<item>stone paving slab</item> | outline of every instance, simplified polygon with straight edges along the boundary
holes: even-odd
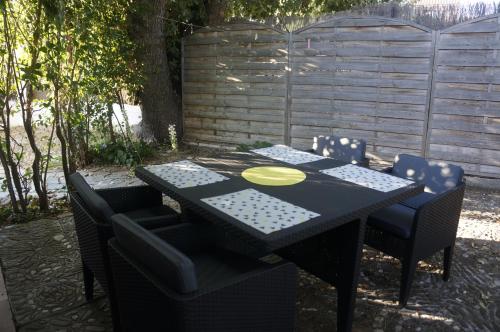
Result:
[[[438,254],[419,265],[408,306],[401,310],[396,302],[399,289],[400,265],[398,261],[368,248],[364,250],[353,331],[500,331],[500,214],[500,193],[479,191],[468,189],[466,193],[450,282],[441,281],[442,265],[442,254]],[[56,218],[40,220],[25,224],[10,226],[0,229],[0,258],[6,279],[6,285],[18,331],[111,331],[108,301],[97,285],[96,299],[88,304],[84,300],[80,260],[71,214],[66,214]],[[297,304],[297,332],[333,331],[336,321],[336,289],[301,270],[299,281],[299,292]]]
[[[112,324],[109,311],[109,306],[106,298],[102,297],[99,299],[95,300],[91,303],[75,307],[60,314],[46,317],[42,319],[34,321],[25,325],[18,329],[19,332],[36,332],[45,331],[49,332],[58,331],[76,332],[101,331],[112,331]]]

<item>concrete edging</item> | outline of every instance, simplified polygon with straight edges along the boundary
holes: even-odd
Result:
[[[8,298],[3,275],[2,270],[0,264],[0,332],[14,332],[16,331],[12,316],[10,305]]]

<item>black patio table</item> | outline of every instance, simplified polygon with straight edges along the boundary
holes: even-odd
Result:
[[[293,261],[302,268],[336,287],[338,292],[337,331],[351,331],[366,219],[370,213],[406,199],[423,191],[423,186],[414,184],[388,192],[382,192],[341,180],[319,172],[318,170],[347,165],[331,158],[298,165],[291,165],[252,153],[221,153],[213,158],[199,158],[191,161],[229,178],[229,180],[193,187],[181,189],[166,181],[144,167],[137,167],[135,176],[178,201],[184,209],[219,227],[221,233],[228,243],[236,244],[237,250],[253,256],[263,256],[270,253],[276,253]],[[204,202],[200,199],[236,192],[245,189],[253,189],[305,209],[316,212],[319,216],[296,225],[266,234],[240,221]],[[241,176],[242,171],[255,166],[283,166],[300,170],[306,174],[306,180],[293,185],[281,186],[268,186],[251,183]]]

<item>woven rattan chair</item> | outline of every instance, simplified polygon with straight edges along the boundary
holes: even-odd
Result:
[[[215,331],[292,331],[294,326],[295,305],[297,281],[297,269],[292,263],[282,262],[271,264],[227,251],[215,246],[218,241],[212,227],[208,225],[185,223],[161,229],[149,231],[133,223],[125,215],[115,215],[112,219],[116,237],[109,242],[110,257],[115,281],[115,291],[120,312],[121,324],[124,331]]]
[[[369,159],[365,157],[366,147],[366,141],[359,139],[335,136],[318,136],[314,137],[313,145],[310,151],[316,154],[351,163],[366,167],[369,167]]]
[[[368,217],[365,243],[372,247],[401,260],[402,264],[402,273],[399,300],[400,306],[406,306],[409,297],[412,281],[418,262],[434,254],[440,250],[444,250],[444,265],[443,280],[447,281],[449,277],[458,224],[460,215],[465,187],[463,176],[464,172],[459,166],[438,162],[429,162],[423,158],[409,155],[401,154],[396,157],[393,166],[384,171],[396,176],[413,180],[419,183],[425,184],[425,192],[407,200],[377,212]]]
[[[70,182],[73,188],[70,194],[76,229],[82,260],[86,301],[93,300],[94,277],[109,297],[115,331],[119,329],[119,323],[112,285],[113,280],[110,268],[107,247],[107,241],[114,236],[110,217],[116,213],[125,213],[135,222],[147,228],[153,228],[175,224],[179,222],[180,218],[174,210],[162,205],[162,193],[148,186],[125,187],[97,190],[93,190],[79,173],[75,173],[70,176]]]

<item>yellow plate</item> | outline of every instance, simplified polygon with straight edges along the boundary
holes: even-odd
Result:
[[[291,168],[286,167],[266,166],[261,166],[259,167],[255,167],[244,170],[241,175],[248,181],[257,184],[261,185],[274,186],[280,186],[293,185],[301,182],[306,179],[306,174],[299,170]]]

